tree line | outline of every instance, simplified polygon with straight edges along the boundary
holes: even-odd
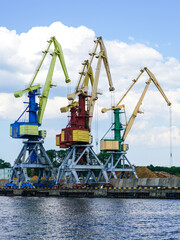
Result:
[[[53,165],[54,168],[58,168],[61,164],[66,155],[67,151],[68,150],[47,150],[46,152]],[[180,175],[180,167],[176,167],[174,166],[170,167],[154,166],[152,164],[146,167],[152,171],[161,171],[166,172],[173,175]],[[102,152],[101,151],[98,155],[99,159],[104,163],[108,158],[110,153]],[[0,168],[10,168],[11,166],[12,165],[8,162],[3,161],[5,160],[0,159]]]
[[[180,167],[174,167],[176,166],[169,167],[155,166],[153,166],[152,164],[146,167],[152,171],[156,171],[159,172],[161,171],[166,172],[173,175],[180,175]]]
[[[10,168],[11,166],[12,165],[8,162],[3,161],[5,160],[0,159],[0,168]]]

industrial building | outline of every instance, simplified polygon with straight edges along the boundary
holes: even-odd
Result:
[[[12,168],[4,168],[0,169],[0,179],[10,179],[12,171]]]

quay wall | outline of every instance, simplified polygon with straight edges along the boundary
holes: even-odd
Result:
[[[180,187],[180,177],[174,177],[172,178],[148,178],[130,179],[111,179],[110,182],[114,187],[138,187],[140,186],[145,187],[143,186],[150,187]]]

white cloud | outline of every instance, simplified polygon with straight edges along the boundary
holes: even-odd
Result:
[[[170,136],[170,128],[166,127],[155,127],[150,130],[147,130],[143,129],[137,136],[137,130],[136,133],[132,133],[127,137],[127,141],[129,144],[133,144],[133,146],[136,146],[140,144],[143,145],[147,145],[151,147],[165,147],[170,146],[170,140],[172,140],[172,145],[175,147],[180,145],[180,129],[175,126],[173,126],[171,132],[172,130],[172,139]]]
[[[11,119],[15,121],[20,115],[22,113],[26,106],[24,106],[22,99],[16,99],[15,101],[15,97],[11,94],[5,93],[0,93],[0,118],[3,119]],[[24,98],[23,99],[24,101]]]
[[[62,46],[67,66],[72,66],[69,71],[73,81],[78,75],[78,70],[80,70],[80,64],[84,57],[87,57],[87,46],[92,44],[93,40],[95,36],[93,31],[83,26],[76,28],[66,26],[59,22],[55,22],[48,27],[35,27],[28,31],[27,33],[23,33],[19,35],[13,30],[13,32],[3,27],[0,28],[0,53],[1,57],[0,64],[0,78],[3,83],[5,77],[3,73],[5,70],[8,74],[12,71],[16,76],[16,83],[13,84],[15,85],[23,87],[29,83],[42,57],[42,51],[46,49],[47,45],[47,41],[53,36],[55,36]],[[39,83],[44,83],[47,72],[49,65],[49,59],[44,64],[38,80]],[[56,70],[53,77],[60,76],[60,85],[65,85],[64,81],[64,77],[62,73],[62,69],[57,62]],[[10,82],[6,81],[6,87],[9,88],[9,83]],[[60,73],[58,76],[58,71]],[[53,50],[53,47],[50,49]],[[74,84],[74,81],[71,82]]]
[[[45,119],[62,118],[66,117],[66,114],[60,112],[60,108],[63,107],[67,106],[68,104],[67,98],[59,97],[54,97],[53,99],[49,99],[47,103],[47,105],[44,116]]]
[[[47,129],[47,138],[50,138],[54,140],[55,142],[55,138],[57,134],[61,133],[61,129],[59,129],[59,131],[52,129]]]
[[[46,27],[34,27],[26,33],[18,34],[3,27],[0,27],[0,101],[0,119],[10,119],[14,120],[19,117],[25,107],[23,103],[23,98],[15,99],[12,93],[17,90],[23,89],[29,82],[32,78],[38,64],[42,57],[41,51],[46,49],[47,41],[54,35],[60,43],[62,47],[69,75],[72,81],[70,85],[73,91],[79,77],[78,73],[82,67],[82,61],[89,58],[88,54],[93,48],[93,41],[95,37],[95,32],[84,26],[76,28],[65,26],[60,22],[56,22]],[[175,141],[177,145],[180,144],[179,137],[180,126],[179,122],[180,116],[180,85],[179,81],[180,71],[180,62],[176,59],[172,57],[168,58],[164,58],[162,54],[155,49],[140,43],[135,43],[134,38],[129,37],[133,44],[117,41],[105,41],[110,65],[113,82],[117,92],[113,94],[108,92],[109,86],[103,65],[100,77],[99,88],[103,90],[103,95],[99,97],[98,105],[95,109],[95,116],[101,122],[107,122],[112,118],[110,113],[104,114],[100,113],[101,108],[110,106],[117,103],[125,91],[130,85],[132,80],[137,77],[141,68],[148,67],[155,75],[168,97],[172,103],[173,121]],[[138,135],[138,141],[148,144],[155,144],[157,139],[163,145],[168,137],[168,130],[167,126],[169,117],[167,105],[162,97],[155,87],[151,84],[140,109],[144,110],[145,114],[137,117],[133,126],[136,130],[135,135],[131,134],[130,141]],[[45,112],[44,119],[64,118],[65,115],[60,113],[59,108],[67,104],[64,91],[67,85],[64,80],[65,78],[59,62],[56,65],[53,77],[53,82],[59,86],[59,92],[54,89],[50,90],[51,95],[48,101],[47,107]],[[125,102],[128,118],[130,116],[144,88],[148,76],[145,73],[128,96]],[[36,83],[44,84],[49,66],[51,57],[48,57],[43,66],[37,78]],[[162,130],[156,136],[156,128]],[[149,139],[145,136],[150,132]]]

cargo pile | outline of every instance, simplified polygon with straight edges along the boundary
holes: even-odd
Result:
[[[178,177],[175,175],[173,175],[166,172],[161,171],[157,171],[153,172],[149,169],[146,167],[140,166],[142,167],[135,167],[137,175],[138,175],[138,178],[163,178]]]
[[[135,167],[135,168],[138,178],[157,178],[157,177],[156,173],[151,171],[151,170],[146,167],[141,166],[139,167]]]
[[[158,178],[166,178],[175,177],[179,177],[177,175],[173,175],[169,173],[162,171],[157,172],[159,171],[155,171],[155,175],[156,174]]]
[[[135,168],[138,178],[163,178],[178,177],[178,176],[170,174],[166,172],[160,171],[159,172],[157,171],[154,172],[147,168],[148,167],[141,166],[137,166],[139,167],[135,167]],[[121,174],[121,172],[117,173],[117,178],[119,178]]]

